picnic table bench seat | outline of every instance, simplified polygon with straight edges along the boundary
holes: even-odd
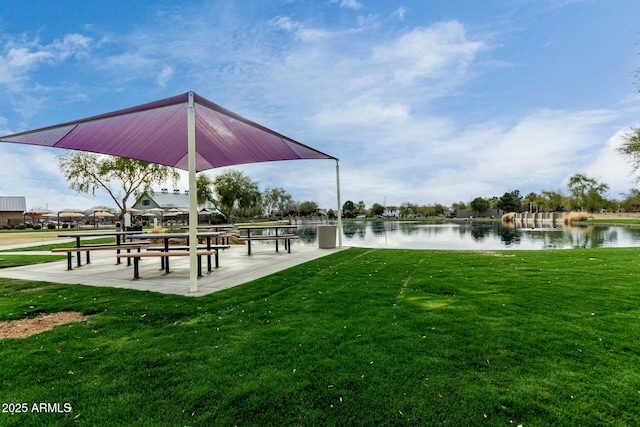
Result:
[[[250,241],[269,240],[292,240],[297,239],[300,237],[299,236],[291,234],[287,234],[285,235],[280,235],[276,236],[272,235],[267,235],[249,236],[251,237],[243,236],[239,237],[240,242],[241,241],[247,241],[252,240]]]
[[[119,243],[111,243],[93,244],[89,244],[77,247],[77,246],[73,249],[77,249],[90,248],[92,249],[97,248],[103,248],[101,247],[108,248],[119,247],[136,246],[140,245],[144,246],[149,245],[149,242],[123,242]]]
[[[139,252],[140,250],[148,245],[148,243],[123,243],[119,244],[108,244],[88,245],[70,248],[56,248],[51,250],[52,253],[67,253],[67,269],[72,271],[72,254],[77,252],[78,258],[78,266],[80,266],[80,258],[81,252],[86,252],[86,264],[90,264],[90,252],[94,251],[115,250],[117,251],[126,250],[129,254],[133,248]],[[130,265],[130,261],[128,261],[128,265]],[[120,261],[118,258],[118,264]]]
[[[243,236],[239,237],[239,242],[247,242],[248,246],[248,253],[250,256],[251,252],[250,247],[251,241],[267,241],[271,240],[276,242],[276,251],[278,251],[277,242],[280,241],[284,241],[285,247],[290,254],[291,252],[291,240],[299,239],[299,236],[294,234],[282,234],[280,235],[257,235]]]
[[[219,268],[219,254],[218,250],[222,250],[229,249],[231,245],[218,244],[213,245],[205,246],[198,246],[196,250],[202,251],[211,250],[215,250],[215,268]],[[169,251],[187,251],[191,249],[187,246],[169,246]],[[166,251],[164,246],[152,246],[147,248],[147,251]],[[211,254],[206,258],[208,258],[208,268],[211,272]],[[161,267],[164,268],[164,258],[161,258]]]
[[[147,251],[145,252],[140,252],[121,254],[117,255],[118,258],[125,258],[129,259],[133,258],[134,262],[134,271],[133,280],[141,279],[139,272],[139,260],[142,258],[159,258],[167,260],[166,264],[165,275],[171,272],[168,270],[168,257],[182,257],[191,255],[188,251]],[[201,257],[215,255],[217,251],[216,249],[209,250],[197,251],[197,256],[198,264],[197,262],[198,277],[202,277]],[[208,273],[212,271],[209,264]]]

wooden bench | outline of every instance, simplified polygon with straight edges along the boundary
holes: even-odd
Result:
[[[288,251],[288,253],[291,253],[291,240],[299,239],[299,236],[292,234],[276,235],[265,235],[245,237],[240,237],[239,240],[241,242],[247,242],[248,250],[248,255],[251,255],[251,241],[265,241],[272,240],[276,242],[275,248],[277,253],[279,251],[278,246],[278,241],[284,241],[285,247]]]
[[[72,271],[72,254],[77,253],[77,266],[81,267],[81,252],[86,252],[86,264],[90,264],[90,252],[95,251],[112,250],[116,250],[119,255],[121,250],[125,250],[130,254],[132,249],[136,249],[139,253],[142,247],[148,246],[148,243],[126,243],[118,245],[113,244],[97,245],[91,245],[69,248],[58,248],[50,250],[53,253],[67,253],[67,269]],[[120,259],[117,259],[117,263],[120,264]],[[128,265],[130,265],[130,260],[128,260]]]
[[[134,262],[134,275],[133,280],[136,280],[140,278],[139,271],[139,260],[142,258],[158,258],[165,259],[164,267],[166,275],[171,272],[169,268],[169,258],[172,257],[182,256],[182,257],[191,255],[188,251],[167,252],[163,251],[159,252],[148,252],[141,252],[121,254],[117,255],[118,258],[125,258],[129,259],[133,258]],[[215,250],[207,250],[205,251],[198,251],[197,256],[198,264],[197,262],[198,277],[202,277],[201,257],[215,255],[217,251]],[[208,272],[213,271],[209,268]]]
[[[218,250],[222,250],[229,249],[231,245],[219,245],[215,245],[205,246],[200,246],[196,249],[199,251],[210,250],[215,250],[215,269],[219,268],[219,254]],[[175,251],[188,251],[190,248],[187,246],[170,246],[168,250]],[[165,248],[161,246],[156,246],[152,247],[148,247],[146,251],[165,251]],[[211,255],[207,256],[208,266],[208,271],[211,271]],[[164,258],[161,258],[161,268],[164,268]]]

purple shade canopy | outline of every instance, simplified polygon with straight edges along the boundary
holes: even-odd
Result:
[[[173,97],[125,109],[44,128],[0,137],[1,142],[28,144],[84,151],[136,159],[188,170],[188,112],[189,92]],[[244,118],[194,93],[196,157],[196,173],[213,168],[240,164],[299,159],[337,159]]]

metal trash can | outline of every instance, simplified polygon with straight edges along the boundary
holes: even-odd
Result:
[[[318,225],[317,228],[318,243],[318,247],[322,249],[331,249],[336,247],[336,235],[337,225]]]

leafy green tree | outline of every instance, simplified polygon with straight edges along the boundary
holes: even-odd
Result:
[[[603,195],[608,191],[609,187],[607,184],[598,182],[595,178],[591,178],[578,172],[569,178],[568,186],[572,196],[571,199],[572,208],[584,210],[590,212],[594,212],[605,207],[607,202]]]
[[[400,216],[405,217],[416,214],[418,209],[417,210],[417,205],[409,202],[403,202],[400,208]]]
[[[279,212],[281,217],[282,217],[286,214],[287,206],[292,199],[292,196],[286,192],[283,188],[278,187],[274,188],[267,188],[264,192],[262,197],[263,205],[265,212],[267,216],[271,217],[275,211]]]
[[[196,179],[197,193],[197,203],[200,205],[204,205],[210,202],[215,204],[214,191],[214,180],[206,174],[202,173],[197,175]]]
[[[384,212],[384,207],[378,203],[374,203],[371,208],[371,216],[375,216],[377,215],[382,216]]]
[[[490,208],[490,202],[486,199],[481,197],[477,197],[471,201],[470,206],[476,213],[476,216],[478,216],[480,212],[484,212]]]
[[[214,178],[214,187],[217,195],[216,200],[216,205],[223,215],[226,221],[230,222],[233,214],[238,210],[247,211],[260,203],[261,198],[261,194],[257,183],[252,180],[241,171],[237,170],[228,170]]]
[[[355,205],[352,201],[348,200],[343,204],[342,211],[342,216],[345,218],[354,218],[357,214],[357,210]]]
[[[459,210],[465,210],[467,207],[465,203],[461,201],[452,204],[452,209],[456,212]]]
[[[540,209],[547,211],[559,212],[565,210],[567,205],[566,198],[560,191],[543,191],[540,196],[538,200],[538,205]]]
[[[304,217],[309,216],[314,214],[318,211],[318,207],[316,203],[312,201],[304,201],[298,205],[298,211],[299,215]]]
[[[631,133],[627,134],[624,141],[616,150],[625,157],[631,163],[633,171],[637,174],[640,170],[640,128],[636,129],[633,129]],[[629,211],[635,211],[640,210],[640,208],[635,208],[635,194],[633,189],[621,203],[623,209]],[[640,175],[635,179],[640,182]],[[640,70],[638,74],[640,77]]]
[[[436,203],[437,204],[433,205],[433,211],[436,216],[439,215],[444,215],[447,211],[446,207],[444,205]]]
[[[622,154],[631,163],[633,170],[637,173],[640,169],[640,128],[636,129],[633,129],[631,133],[627,134],[623,142],[617,149],[618,153]],[[640,176],[636,179],[640,180]]]
[[[133,196],[134,200],[145,194],[153,194],[152,185],[172,181],[175,185],[179,178],[179,174],[175,169],[165,166],[138,160],[113,156],[104,156],[85,152],[71,151],[57,157],[60,170],[67,180],[71,189],[80,193],[95,195],[97,190],[104,190],[112,198],[122,215],[127,211],[129,199]]]
[[[519,212],[521,208],[522,195],[521,197],[519,190],[514,190],[512,191],[506,192],[503,196],[499,198],[496,204],[497,208],[501,209],[505,212]]]
[[[606,211],[613,212],[619,211],[621,208],[621,202],[615,199],[605,199],[604,208]]]
[[[366,205],[364,201],[360,201],[355,205],[358,216],[359,215],[366,214]]]
[[[285,216],[296,215],[298,211],[298,204],[295,200],[290,200],[286,202],[286,203],[283,207],[279,207],[279,209],[282,209],[283,214],[283,218]]]
[[[627,212],[636,212],[640,211],[640,190],[636,189],[632,189],[626,194],[620,194],[623,196],[623,200],[619,203],[622,209]]]
[[[423,206],[421,209],[422,213],[424,213],[426,217],[427,216],[434,216],[436,215],[434,206],[429,205],[427,206]]]
[[[539,202],[540,196],[534,192],[531,192],[525,196],[522,201],[521,211],[535,211],[540,208]]]

